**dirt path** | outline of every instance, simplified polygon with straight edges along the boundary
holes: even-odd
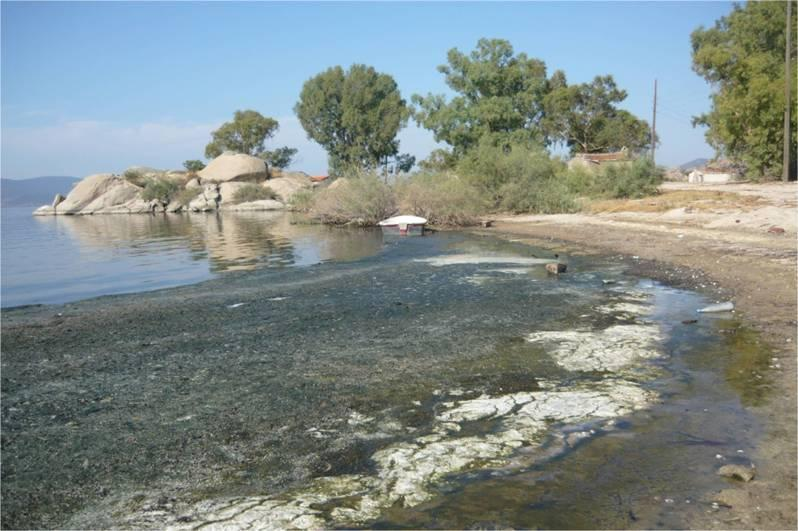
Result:
[[[755,481],[712,494],[714,499],[731,506],[732,518],[720,521],[709,511],[705,521],[691,522],[692,528],[745,528],[796,529],[796,342],[797,306],[796,287],[796,223],[798,219],[795,184],[746,184],[709,186],[668,183],[663,188],[663,197],[680,199],[684,204],[670,204],[663,210],[655,201],[645,200],[614,206],[615,211],[591,215],[513,216],[499,217],[486,233],[520,239],[535,245],[575,252],[619,253],[631,258],[635,270],[673,285],[704,291],[717,299],[732,300],[745,321],[757,329],[779,359],[771,370],[772,386],[769,403],[754,410],[765,424],[767,434],[753,459],[758,468]],[[710,201],[705,192],[722,193]]]

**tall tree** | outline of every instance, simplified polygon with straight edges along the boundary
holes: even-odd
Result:
[[[592,82],[568,86],[564,73],[556,71],[550,82],[550,92],[544,99],[545,116],[542,122],[548,135],[553,141],[563,143],[570,148],[571,153],[584,152],[590,153],[621,150],[624,146],[632,152],[642,152],[650,147],[650,129],[647,122],[616,106],[626,98],[627,92],[618,88],[612,76],[596,76]]]
[[[711,111],[694,118],[694,124],[707,126],[706,138],[719,154],[745,164],[749,175],[755,177],[779,177],[782,169],[783,115],[786,103],[784,94],[785,76],[784,58],[786,43],[786,2],[750,2],[743,6],[736,5],[730,14],[718,20],[711,29],[700,27],[691,34],[693,69],[710,83],[713,88]],[[792,114],[790,147],[796,153],[796,113]],[[791,52],[793,59],[792,80],[798,75],[795,59],[796,51],[794,47]],[[790,22],[791,31],[796,34],[796,9]],[[796,107],[796,94],[793,90],[789,104]],[[794,166],[791,172],[794,178]]]
[[[330,170],[333,175],[340,175],[348,170],[358,168],[373,169],[385,164],[386,159],[398,155],[399,143],[395,136],[406,123],[409,116],[409,110],[399,91],[396,83],[390,75],[377,72],[373,67],[355,63],[346,72],[340,65],[330,68],[305,82],[299,100],[294,109],[309,138],[320,144],[328,153]]]
[[[265,149],[265,142],[275,134],[279,127],[278,121],[264,116],[253,110],[235,111],[233,121],[225,123],[212,133],[212,140],[205,148],[205,158],[214,158],[226,151],[231,151],[261,157],[273,166],[280,167],[287,167],[295,154],[297,149],[283,147],[271,152]]]
[[[540,121],[543,115],[543,100],[548,90],[544,61],[528,57],[525,53],[515,54],[512,46],[508,41],[499,39],[480,39],[474,51],[467,55],[454,48],[448,52],[447,64],[437,68],[444,75],[446,83],[457,95],[449,101],[442,95],[414,95],[412,100],[415,105],[414,116],[418,123],[433,132],[436,140],[451,145],[453,157],[458,158],[478,144],[483,136],[487,134],[499,137],[512,137],[514,141],[533,139],[541,143],[546,140],[540,127]]]

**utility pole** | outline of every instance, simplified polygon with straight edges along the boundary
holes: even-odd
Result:
[[[657,81],[655,78],[654,85],[653,114],[652,122],[651,135],[651,161],[655,164],[656,135],[656,117],[657,95]]]
[[[783,155],[783,168],[782,181],[789,181],[790,167],[790,157],[791,137],[790,133],[791,107],[791,50],[792,47],[791,42],[791,16],[793,0],[787,0],[786,36],[785,61],[785,99],[784,124]]]

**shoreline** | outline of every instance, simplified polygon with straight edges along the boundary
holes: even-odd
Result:
[[[796,285],[795,238],[789,235],[773,236],[771,246],[768,240],[733,230],[703,230],[682,226],[650,225],[644,221],[616,223],[601,216],[575,215],[555,216],[510,216],[499,218],[489,229],[473,229],[472,233],[516,240],[562,253],[620,255],[619,259],[632,263],[630,273],[642,275],[675,287],[694,290],[720,301],[731,300],[743,321],[754,329],[779,359],[780,369],[771,369],[768,375],[772,383],[766,405],[748,408],[764,423],[765,435],[752,458],[757,467],[757,479],[714,494],[715,498],[726,501],[734,518],[734,527],[781,529],[796,528],[796,311]],[[691,528],[729,527],[729,520],[722,524],[709,515],[691,524]],[[784,246],[786,237],[791,239],[791,249]]]

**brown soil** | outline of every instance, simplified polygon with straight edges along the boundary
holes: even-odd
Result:
[[[619,202],[596,209],[603,213],[542,216],[506,216],[497,218],[485,232],[522,240],[535,245],[575,252],[619,253],[631,257],[636,271],[671,284],[703,291],[720,300],[732,300],[745,321],[758,330],[779,359],[780,369],[773,369],[773,387],[766,405],[751,409],[765,424],[766,434],[753,458],[758,470],[755,479],[736,488],[708,494],[709,499],[732,507],[721,522],[710,510],[703,521],[689,522],[692,528],[743,528],[796,529],[796,410],[796,329],[798,308],[796,290],[797,224],[796,184],[742,184],[709,186],[670,183],[664,187],[664,195],[634,202]]]

